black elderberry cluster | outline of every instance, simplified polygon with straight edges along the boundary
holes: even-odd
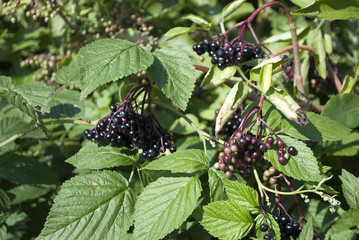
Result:
[[[193,46],[193,50],[199,55],[203,55],[207,51],[211,59],[212,64],[217,65],[219,69],[223,69],[228,66],[236,65],[240,65],[245,62],[251,60],[264,57],[264,53],[261,47],[259,46],[252,47],[251,45],[239,41],[232,43],[226,43],[222,45],[219,40],[212,41],[207,38],[202,40],[203,41]]]
[[[300,228],[300,224],[297,222],[292,221],[287,215],[278,216],[274,215],[272,216],[279,225],[281,234],[281,240],[287,240],[296,239],[298,238],[301,231]],[[266,239],[271,239],[269,238],[263,238]]]
[[[142,158],[153,159],[161,153],[164,153],[168,148],[171,153],[176,151],[171,134],[161,127],[156,125],[151,117],[152,116],[144,116],[135,112],[134,110],[126,106],[118,107],[115,105],[110,105],[111,113],[105,117],[101,119],[93,129],[84,131],[84,134],[88,140],[92,140],[96,142],[102,141],[107,144],[111,144],[115,146],[129,146],[133,145],[142,150]]]
[[[265,140],[262,140],[251,133],[244,133],[238,129],[232,136],[231,139],[225,142],[223,151],[219,153],[218,157],[219,161],[214,165],[214,168],[224,171],[227,178],[231,178],[233,174],[233,170],[239,172],[245,179],[249,179],[251,175],[252,164],[256,163],[262,165],[270,165],[264,158],[264,152],[274,147],[274,138],[270,136]],[[292,155],[296,154],[296,149],[291,146],[287,148],[287,151],[283,151],[284,143],[280,138],[276,143],[279,148],[277,151],[279,163],[284,164],[287,159]],[[277,180],[276,176],[277,172],[274,167],[270,167],[265,173],[263,177],[266,182],[268,179],[270,184],[276,184]]]
[[[228,137],[232,135],[237,129],[240,125],[242,120],[241,115],[243,108],[244,107],[239,107],[232,115],[219,133],[219,135],[223,136],[224,137]],[[212,123],[212,130],[213,136],[215,133],[215,129],[216,119],[218,115],[219,111],[220,110],[216,110],[216,116]]]

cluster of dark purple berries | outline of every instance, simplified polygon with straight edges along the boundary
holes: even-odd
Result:
[[[219,135],[223,136],[224,137],[228,137],[232,135],[237,129],[240,125],[242,120],[241,115],[243,108],[244,107],[239,107],[232,115],[219,133]],[[220,110],[216,110],[216,116],[212,123],[212,133],[214,136],[215,132],[215,129],[216,119],[218,115],[219,111]]]
[[[300,224],[297,222],[291,221],[291,219],[286,215],[279,216],[273,215],[273,217],[278,224],[279,224],[281,235],[281,240],[287,240],[296,239],[298,238],[301,231],[300,228]],[[265,236],[269,236],[269,238],[265,238],[264,236],[264,239],[271,239],[270,236],[268,235]],[[261,228],[262,231],[265,232],[264,229]]]
[[[125,146],[129,147],[133,145],[142,150],[142,158],[153,159],[161,153],[165,153],[167,148],[171,153],[176,151],[171,134],[161,127],[155,124],[151,116],[144,116],[135,112],[134,110],[126,106],[122,106],[110,105],[111,113],[100,120],[94,128],[90,130],[85,130],[84,134],[88,140],[93,140],[96,142],[102,141],[107,144],[111,144],[115,146]]]
[[[245,62],[255,59],[264,57],[264,53],[261,47],[257,46],[253,47],[240,41],[232,43],[226,43],[222,45],[219,40],[212,41],[207,38],[202,40],[203,41],[193,46],[193,50],[199,55],[201,55],[207,52],[211,58],[211,63],[218,66],[221,70],[228,66],[236,65],[240,65]]]
[[[278,139],[276,143],[276,144],[278,148],[277,152],[278,158],[278,162],[281,164],[285,164],[285,161],[289,159],[290,157],[290,155],[294,155],[297,153],[296,148],[292,146],[288,146],[280,139]],[[266,147],[268,148],[272,148],[274,143],[274,138],[270,136],[269,136],[266,141]],[[286,146],[286,150],[284,150],[284,146]]]

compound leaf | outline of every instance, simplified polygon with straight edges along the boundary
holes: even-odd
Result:
[[[294,146],[296,149],[296,154],[292,156],[287,160],[285,164],[281,165],[278,161],[277,149],[269,149],[265,152],[265,156],[272,164],[275,168],[282,172],[286,175],[294,178],[299,180],[308,181],[320,181],[321,179],[318,163],[316,159],[313,154],[312,150],[304,143],[292,138],[285,136],[280,136],[283,141],[289,146]]]
[[[183,52],[177,50],[169,49],[161,49],[154,52],[153,54],[155,58],[153,65],[148,69],[148,71],[154,81],[168,98],[170,98],[178,107],[184,111],[187,107],[188,101],[191,96],[195,86],[195,80],[194,69],[188,56],[188,55]]]
[[[134,239],[140,240],[142,239],[151,240],[155,240],[163,238],[169,233],[180,226],[188,217],[193,211],[200,196],[201,190],[201,185],[199,180],[197,177],[187,178],[168,178],[162,177],[149,184],[140,195],[136,205],[135,216],[135,220]]]
[[[225,240],[234,240],[241,239],[248,234],[254,224],[254,220],[251,216],[249,210],[245,207],[241,205],[241,202],[232,200],[228,201],[219,201],[213,202],[203,207],[203,218],[201,224],[210,234],[218,238]]]
[[[78,54],[78,60],[82,74],[82,87],[81,98],[83,99],[98,87],[108,82],[116,80],[145,69],[153,63],[153,55],[146,49],[126,40],[114,39],[101,39],[85,46],[86,47],[81,48]]]
[[[136,197],[134,193],[128,186],[128,182],[121,174],[111,171],[104,171],[102,172],[94,172],[79,175],[65,182],[62,186],[58,194],[54,199],[54,203],[47,218],[44,228],[37,239],[66,239],[70,240],[74,239],[118,239],[127,232],[129,228],[133,223],[133,216]]]
[[[110,145],[104,146],[98,146],[94,143],[89,143],[83,147],[77,154],[65,161],[71,164],[77,168],[84,169],[99,169],[115,167],[120,166],[130,165],[134,164],[138,157],[137,158],[136,152],[130,150],[126,147],[114,147]]]
[[[178,171],[185,170],[183,171],[196,170],[207,170],[209,167],[208,159],[205,156],[201,150],[193,149],[189,149],[170,154],[160,158],[151,162],[142,169],[153,170],[173,170]]]

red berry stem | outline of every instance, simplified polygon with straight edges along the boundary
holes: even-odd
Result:
[[[295,200],[298,210],[299,218],[298,220],[300,221],[302,229],[303,227],[303,217],[300,205],[298,198],[296,194],[293,195],[293,196]],[[293,193],[295,191],[291,184],[291,183],[287,177],[283,175],[282,176],[283,178],[286,183]]]

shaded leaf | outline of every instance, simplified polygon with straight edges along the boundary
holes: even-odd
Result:
[[[223,182],[226,178],[223,171],[215,170],[214,168],[210,168],[208,172],[208,177],[210,192],[210,198],[211,202],[219,201],[228,199],[227,195],[225,191],[224,182]]]
[[[354,209],[359,209],[359,178],[355,177],[355,176],[344,169],[342,169],[342,174],[343,175],[339,176],[342,182],[342,187],[344,196],[349,206]]]
[[[277,239],[277,240],[281,239],[281,236],[279,224],[275,221],[271,214],[266,214],[266,222],[263,214],[259,214],[256,218],[255,220],[256,222],[255,231],[256,229],[256,235],[257,239],[264,239],[264,235],[268,234],[268,232],[264,232],[260,230],[260,226],[263,224],[267,224],[271,230],[271,235],[272,239]],[[273,233],[274,230],[274,235]]]
[[[50,191],[50,189],[49,187],[41,186],[21,185],[19,186],[18,186],[9,190],[8,193],[14,195],[14,197],[11,202],[12,205],[15,205],[25,201],[34,199],[38,198],[43,195]]]
[[[56,72],[55,79],[54,79],[56,83],[58,83],[62,85],[68,86],[80,83],[81,81],[80,69],[79,64],[78,62],[74,62],[69,65],[62,68],[58,71]]]
[[[8,196],[4,190],[2,189],[0,189],[0,224],[2,224],[8,218],[10,211],[10,200]]]
[[[310,219],[307,219],[307,223],[304,226],[303,230],[300,235],[299,238],[299,240],[304,240],[313,239],[313,231],[312,218],[308,218]]]
[[[329,230],[326,235],[325,240],[351,239],[355,239],[355,235],[357,235],[355,231],[359,222],[359,211],[357,208],[356,210],[350,209],[350,210],[341,215],[339,218]]]

